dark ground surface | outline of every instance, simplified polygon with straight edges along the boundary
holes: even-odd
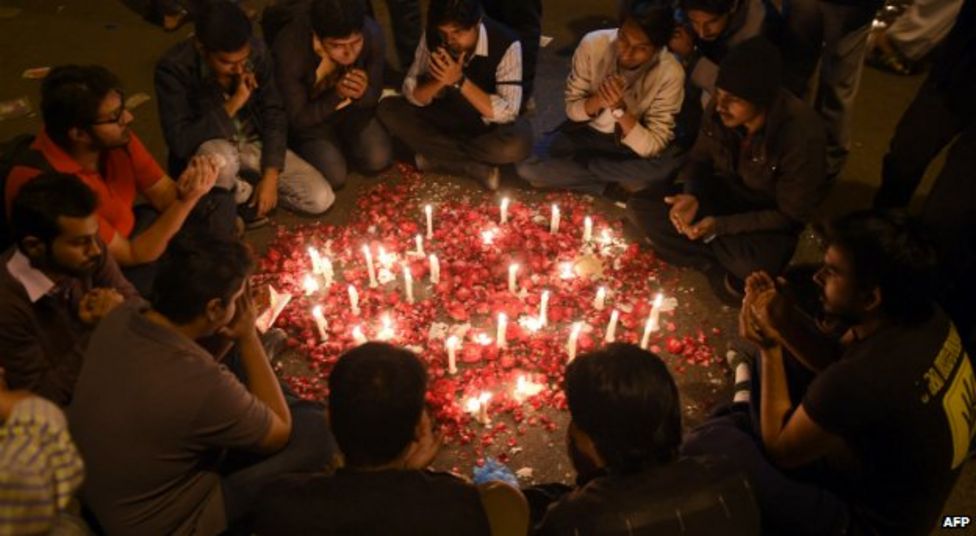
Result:
[[[132,8],[136,1],[122,2],[106,0],[0,0],[0,101],[26,96],[37,107],[39,82],[20,78],[23,69],[67,63],[102,63],[121,77],[129,95],[141,92],[153,95],[152,78],[154,62],[167,47],[192,33],[190,25],[170,35],[144,22]],[[866,68],[854,117],[854,145],[846,168],[821,211],[830,215],[867,206],[879,180],[881,158],[897,121],[921,82],[921,77],[897,77]],[[536,95],[537,109],[532,119],[537,136],[563,119],[561,95],[571,53],[579,37],[594,28],[610,26],[616,2],[612,0],[547,0],[543,33],[554,39],[540,54]],[[690,270],[677,273],[679,284],[670,294],[677,296],[681,313],[678,323],[722,330],[723,336],[714,339],[717,355],[724,355],[725,334],[734,333],[735,311],[722,305],[712,296],[703,276]],[[519,442],[523,450],[513,455],[509,465],[514,469],[529,467],[534,471],[529,481],[570,480],[572,471],[562,449],[565,415],[555,415],[559,428],[551,434],[535,427]],[[686,425],[699,421],[711,404],[728,396],[730,379],[728,367],[691,368],[677,377],[685,406]],[[160,162],[165,162],[165,150],[154,99],[135,110],[135,130]],[[976,516],[976,463],[969,462],[945,509],[947,514]],[[356,194],[374,182],[354,174],[333,208],[320,221],[341,224],[354,215]],[[438,460],[438,466],[468,471],[472,457],[465,449],[447,448]],[[0,139],[39,128],[38,117],[32,116],[0,122]],[[459,193],[477,194],[478,190],[463,178],[439,176],[431,178],[439,187],[456,188]],[[515,198],[531,200],[538,196],[509,178],[502,185]],[[805,237],[796,259],[816,260],[818,254],[811,240]],[[271,227],[249,233],[248,238],[263,249],[272,235]],[[306,222],[310,219],[279,211],[274,221],[280,225]],[[596,200],[596,205],[608,219],[620,219],[622,212],[611,204]],[[386,20],[385,3],[375,2],[379,19]]]

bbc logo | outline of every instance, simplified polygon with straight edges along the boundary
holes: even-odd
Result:
[[[945,516],[942,521],[941,527],[944,529],[965,529],[973,521],[969,516]]]

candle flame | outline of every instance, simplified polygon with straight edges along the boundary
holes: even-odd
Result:
[[[312,308],[312,313],[315,318],[320,320],[324,319],[324,315],[323,310],[321,305],[317,305]]]
[[[319,283],[312,275],[306,274],[303,281],[303,287],[306,295],[310,295],[314,293],[319,291]]]
[[[564,262],[560,264],[560,279],[571,279],[574,277],[573,264],[570,262]]]

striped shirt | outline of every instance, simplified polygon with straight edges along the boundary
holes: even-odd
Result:
[[[84,477],[83,462],[68,433],[65,417],[56,405],[39,397],[32,396],[16,403],[5,423],[0,428],[0,535],[13,535],[47,533],[53,528],[60,513],[67,508]]]
[[[495,123],[500,124],[511,123],[517,118],[520,110],[523,89],[521,84],[522,74],[522,55],[520,42],[516,40],[506,50],[496,69],[496,93],[489,95],[493,114],[492,118],[481,117],[485,124]],[[408,101],[417,106],[426,106],[413,97],[420,76],[428,73],[431,56],[427,46],[426,36],[423,35],[416,50],[414,60],[404,79],[402,93]],[[488,35],[484,23],[479,23],[479,35],[474,54],[478,56],[488,56]]]

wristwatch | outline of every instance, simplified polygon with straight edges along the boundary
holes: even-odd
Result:
[[[451,86],[456,90],[460,91],[464,84],[466,80],[466,75],[462,74],[460,79],[455,83]]]

